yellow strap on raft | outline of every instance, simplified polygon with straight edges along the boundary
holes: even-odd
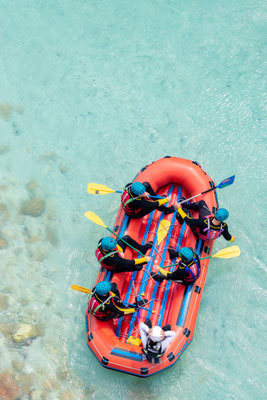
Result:
[[[140,346],[142,342],[140,338],[137,338],[133,336],[129,336],[128,340],[127,338],[127,343],[130,344],[137,346]]]

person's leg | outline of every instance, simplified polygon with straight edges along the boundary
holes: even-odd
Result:
[[[156,281],[160,282],[160,283],[166,279],[164,276],[159,273],[151,272],[150,276]]]
[[[212,214],[209,208],[204,200],[200,200],[198,203],[199,213],[199,218],[201,219],[207,216],[208,215]]]
[[[149,182],[143,182],[143,184],[145,187],[147,192],[152,196],[156,196],[156,194],[153,189]]]
[[[175,207],[173,206],[167,207],[163,205],[161,206],[160,206],[157,208],[158,210],[163,212],[165,215],[175,212]]]
[[[152,247],[153,243],[154,242],[148,242],[147,244],[143,245],[141,245],[133,239],[128,235],[125,235],[121,238],[135,248],[140,251],[144,254]],[[122,247],[120,243],[120,242],[125,243],[120,240],[119,239],[118,244]],[[126,246],[125,244],[124,249]]]

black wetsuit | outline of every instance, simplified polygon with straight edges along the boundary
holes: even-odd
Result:
[[[101,317],[101,320],[105,320],[105,321],[121,317],[125,315],[131,314],[135,312],[136,308],[132,306],[125,306],[120,299],[120,294],[116,283],[111,283],[111,291],[106,295],[101,296],[95,293],[94,293],[93,297],[95,298],[97,302],[101,303],[105,302],[103,311],[101,307],[99,312],[103,313],[103,317]],[[114,293],[117,297],[112,297],[110,296],[110,292]],[[109,298],[108,302],[106,300]],[[93,288],[94,292],[95,288]]]
[[[191,274],[190,273],[186,267],[190,267],[194,262],[186,262],[182,260],[181,260],[177,266],[177,268],[172,272],[166,271],[165,269],[161,268],[159,273],[158,274],[154,274],[152,275],[154,279],[161,282],[166,279],[166,280],[177,281],[181,281],[186,284],[190,284],[193,282],[189,279],[191,278]],[[178,257],[179,252],[175,252],[175,250],[171,248],[170,253],[171,259]],[[199,271],[200,273],[200,260],[197,254],[195,253],[193,254],[194,258],[197,262],[198,263]],[[194,278],[197,279],[197,277]]]
[[[183,211],[187,214],[187,210],[194,210],[199,211],[199,218],[195,219],[189,216],[182,217],[185,222],[189,225],[194,234],[198,237],[198,230],[201,235],[205,235],[204,229],[206,229],[208,225],[206,216],[212,214],[204,200],[194,203],[190,204],[188,203],[182,204]],[[215,231],[220,231],[222,226],[223,230],[221,234],[227,241],[231,241],[232,237],[228,230],[228,225],[224,222],[218,225],[215,225],[211,222],[214,217],[210,217],[210,228]],[[179,215],[178,219],[181,217]]]
[[[104,251],[101,247],[101,239],[98,243],[98,247],[103,255],[111,253],[111,255],[105,258],[101,264],[105,269],[105,265],[107,266],[106,268],[112,271],[117,273],[129,271],[140,271],[145,263],[147,263],[146,258],[144,257],[132,259],[126,259],[121,257],[118,252],[108,251]],[[152,243],[148,243],[145,245],[141,245],[138,243],[128,235],[124,235],[122,239],[138,250],[145,254],[148,249],[152,247]],[[116,244],[124,251],[127,246],[121,239]]]
[[[157,209],[157,210],[161,211],[165,214],[173,213],[175,210],[174,206],[168,207],[163,206],[165,205],[161,205],[161,200],[163,199],[155,200],[149,199],[142,197],[139,198],[135,200],[134,200],[128,204],[128,207],[134,210],[139,210],[133,215],[129,215],[131,218],[136,219],[141,218],[148,214]],[[145,187],[147,192],[152,196],[156,196],[156,195],[153,189],[149,183],[150,182],[144,182],[143,184]],[[125,189],[132,185],[132,181],[131,183],[127,184],[125,188]]]

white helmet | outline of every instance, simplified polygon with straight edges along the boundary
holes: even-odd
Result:
[[[164,331],[163,331],[161,327],[157,326],[156,326],[151,329],[151,334],[149,335],[150,339],[154,342],[158,342],[162,340]]]

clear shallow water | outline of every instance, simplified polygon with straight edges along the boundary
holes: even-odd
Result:
[[[266,258],[264,250],[264,200],[266,196],[266,101],[265,92],[266,48],[264,44],[266,9],[261,1],[159,1],[134,2],[106,1],[25,2],[2,0],[0,6],[0,184],[1,254],[0,343],[1,372],[10,374],[20,387],[22,399],[128,399],[263,399],[266,388],[266,347],[264,339],[266,328]],[[72,283],[90,287],[94,283],[98,267],[94,256],[95,244],[104,233],[102,228],[90,223],[82,214],[89,209],[95,212],[111,227],[120,201],[116,195],[91,197],[86,193],[87,183],[93,181],[119,189],[133,178],[141,167],[167,154],[198,161],[217,183],[235,173],[237,181],[230,187],[218,191],[220,205],[230,209],[229,225],[243,256],[232,260],[214,260],[210,265],[193,342],[174,367],[147,380],[143,380],[104,369],[87,348],[84,331],[84,316],[86,297],[69,289]],[[37,338],[22,344],[15,344],[12,337],[22,322],[37,328]],[[21,214],[23,201],[38,197],[46,202],[44,210],[38,218]],[[215,250],[226,247],[227,243],[221,239],[216,242]]]

